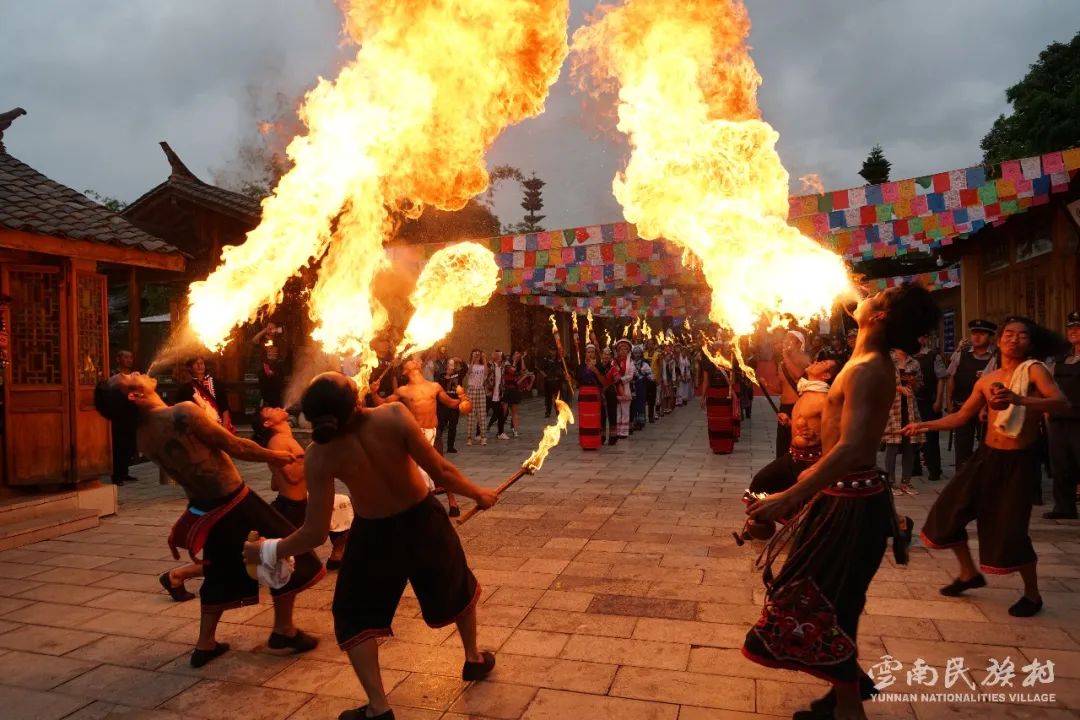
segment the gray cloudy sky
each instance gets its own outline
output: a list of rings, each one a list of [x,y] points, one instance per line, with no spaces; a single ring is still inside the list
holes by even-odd
[[[5,133],[8,151],[64,184],[131,200],[163,179],[169,171],[156,142],[166,139],[194,171],[206,179],[229,163],[257,120],[273,110],[277,93],[296,98],[320,75],[332,75],[348,53],[340,47],[340,16],[332,0],[0,0],[0,111],[21,105],[30,112]],[[765,118],[781,132],[780,153],[792,177],[818,172],[829,189],[860,184],[857,172],[871,145],[881,142],[898,178],[970,165],[981,157],[977,143],[1005,106],[1004,93],[1050,41],[1067,41],[1080,27],[1078,0],[746,0],[753,25],[752,54],[765,81],[759,98]],[[611,178],[623,161],[623,148],[598,138],[569,87],[566,67],[543,115],[506,131],[489,154],[489,164],[511,164],[544,177],[548,228],[616,221],[622,215],[610,192]],[[508,186],[497,198],[496,209],[505,223],[520,218],[517,190]],[[572,0],[571,30],[581,24],[596,0]]]

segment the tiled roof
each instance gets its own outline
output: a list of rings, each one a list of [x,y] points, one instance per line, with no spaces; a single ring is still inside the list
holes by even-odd
[[[180,253],[177,248],[139,229],[123,218],[77,191],[52,180],[0,149],[0,228],[67,239],[89,241],[165,254]]]

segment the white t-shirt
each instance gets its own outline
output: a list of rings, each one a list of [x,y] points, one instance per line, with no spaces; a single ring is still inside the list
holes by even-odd
[[[501,398],[500,392],[501,388],[501,381],[503,372],[503,368],[501,364],[496,364],[494,374],[494,384],[492,396],[492,402],[498,402]]]
[[[483,364],[472,364],[469,369],[468,384],[470,391],[476,388],[483,388],[484,382],[486,375],[487,366]]]

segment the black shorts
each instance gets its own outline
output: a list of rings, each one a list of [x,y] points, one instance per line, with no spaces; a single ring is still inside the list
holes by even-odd
[[[392,635],[391,624],[407,581],[411,582],[426,623],[435,628],[451,624],[476,604],[481,588],[469,568],[459,539],[442,505],[432,494],[416,505],[394,516],[377,519],[354,518],[339,574],[332,607],[337,641],[343,651],[369,639]]]
[[[301,527],[304,523],[306,512],[308,502],[306,498],[302,500],[295,500],[287,498],[280,494],[269,504],[276,510],[296,528]]]
[[[520,389],[507,389],[504,394],[503,401],[504,402],[509,405],[515,405],[520,404],[522,396]]]
[[[754,475],[749,488],[750,492],[759,493],[774,494],[783,492],[794,486],[800,473],[809,467],[809,463],[798,462],[792,458],[789,451],[765,466]]]
[[[1038,451],[1033,448],[1018,450],[1002,450],[983,445],[962,466],[941,492],[931,508],[921,534],[924,544],[933,549],[951,548],[967,542],[966,526],[973,520],[977,521],[980,567],[984,573],[1005,574],[1017,571],[1036,562],[1036,556],[1029,534],[1029,527],[1034,490],[1041,477]]]
[[[247,574],[243,556],[243,545],[251,531],[255,529],[263,538],[283,538],[292,533],[296,528],[254,492],[250,491],[235,507],[214,524],[208,535],[203,551],[204,580],[200,592],[202,612],[217,612],[258,602],[259,583]],[[325,568],[313,552],[295,557],[295,569],[289,582],[281,588],[270,590],[272,597],[287,596],[307,588],[319,581],[325,574]],[[232,497],[223,499],[223,504]],[[199,508],[206,511],[214,508]]]

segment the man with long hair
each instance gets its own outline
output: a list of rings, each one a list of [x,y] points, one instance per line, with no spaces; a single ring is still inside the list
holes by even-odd
[[[834,686],[826,696],[812,703],[806,717],[866,718],[861,701],[873,692],[872,682],[859,667],[857,653],[857,624],[865,605],[867,590],[881,562],[890,534],[898,561],[906,563],[906,548],[900,542],[892,496],[876,463],[879,442],[888,419],[895,391],[895,368],[888,352],[893,348],[917,352],[918,338],[936,323],[940,313],[929,292],[920,285],[903,284],[862,300],[854,312],[860,330],[853,354],[828,391],[821,419],[822,459],[801,473],[789,490],[751,501],[746,512],[758,522],[792,518],[773,538],[766,554],[764,578],[767,590],[762,616],[745,638],[743,655],[764,666],[797,670],[828,680]],[[771,564],[783,550],[789,551],[787,561],[774,577]],[[813,627],[811,635],[791,632],[791,628]]]

